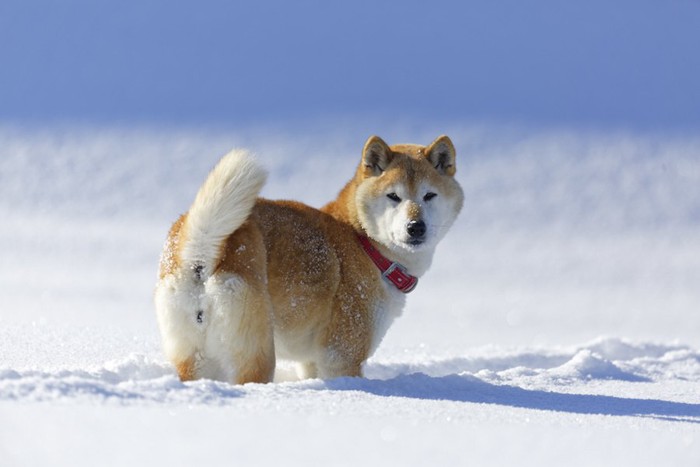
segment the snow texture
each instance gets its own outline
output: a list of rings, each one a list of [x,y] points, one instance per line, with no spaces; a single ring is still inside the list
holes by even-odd
[[[0,464],[5,465],[419,465],[656,465],[697,466],[700,462],[700,288],[700,139],[678,135],[552,131],[454,124],[450,128],[416,130],[389,125],[376,130],[386,141],[426,143],[442,132],[450,135],[458,150],[457,166],[466,201],[462,215],[440,247],[429,271],[365,369],[366,377],[297,381],[290,363],[281,361],[273,384],[236,386],[208,380],[181,383],[160,350],[152,301],[159,254],[170,223],[189,205],[209,170],[231,147],[250,147],[270,173],[263,196],[293,198],[318,206],[335,196],[356,166],[365,137],[357,128],[311,136],[297,129],[257,128],[224,133],[176,129],[74,128],[34,129],[0,126],[0,381]]]

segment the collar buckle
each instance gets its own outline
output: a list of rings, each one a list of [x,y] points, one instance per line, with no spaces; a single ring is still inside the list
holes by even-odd
[[[418,281],[418,278],[409,274],[405,267],[399,263],[390,261],[386,258],[377,250],[374,247],[366,236],[358,234],[358,240],[365,251],[377,267],[381,272],[381,276],[403,293],[408,293],[415,289]]]

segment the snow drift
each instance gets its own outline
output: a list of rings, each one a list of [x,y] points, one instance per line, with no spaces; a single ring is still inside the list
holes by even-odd
[[[670,135],[609,134],[457,125],[416,134],[390,126],[381,135],[389,142],[426,142],[445,131],[458,147],[458,177],[467,197],[463,214],[438,250],[434,264],[366,368],[366,378],[294,381],[290,367],[282,361],[274,384],[234,386],[207,380],[181,384],[161,354],[152,302],[159,251],[170,223],[186,208],[213,164],[232,147],[249,147],[271,173],[262,196],[299,199],[317,207],[333,197],[354,170],[365,137],[350,138],[357,130],[304,138],[299,130],[259,129],[231,133],[176,130],[73,128],[43,130],[0,127],[0,343],[0,454],[12,465],[193,463],[227,464],[231,459],[260,464],[386,465],[450,464],[695,465],[700,461],[700,353],[696,348],[700,319],[700,139]],[[277,448],[260,451],[260,439],[268,440]]]

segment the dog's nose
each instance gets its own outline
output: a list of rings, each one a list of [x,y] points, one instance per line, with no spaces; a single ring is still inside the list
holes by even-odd
[[[425,235],[426,231],[426,226],[424,221],[420,220],[417,221],[413,220],[407,224],[407,231],[410,237],[416,239],[421,238]]]

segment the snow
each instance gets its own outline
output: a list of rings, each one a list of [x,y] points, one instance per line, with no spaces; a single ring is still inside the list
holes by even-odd
[[[280,362],[275,384],[234,386],[212,381],[180,382],[161,352],[152,302],[158,259],[169,224],[189,206],[200,183],[219,157],[234,147],[250,147],[271,172],[263,196],[300,199],[317,207],[334,196],[354,170],[365,136],[355,127],[343,134],[278,127],[204,131],[184,128],[56,127],[28,128],[0,126],[0,394],[0,457],[3,465],[183,465],[187,464],[318,465],[700,465],[700,288],[700,138],[686,135],[535,129],[453,123],[450,127],[416,129],[385,125],[375,131],[389,142],[427,143],[440,133],[449,133],[458,150],[458,177],[467,197],[463,213],[438,250],[434,263],[365,369],[366,378],[296,381],[290,363]]]

